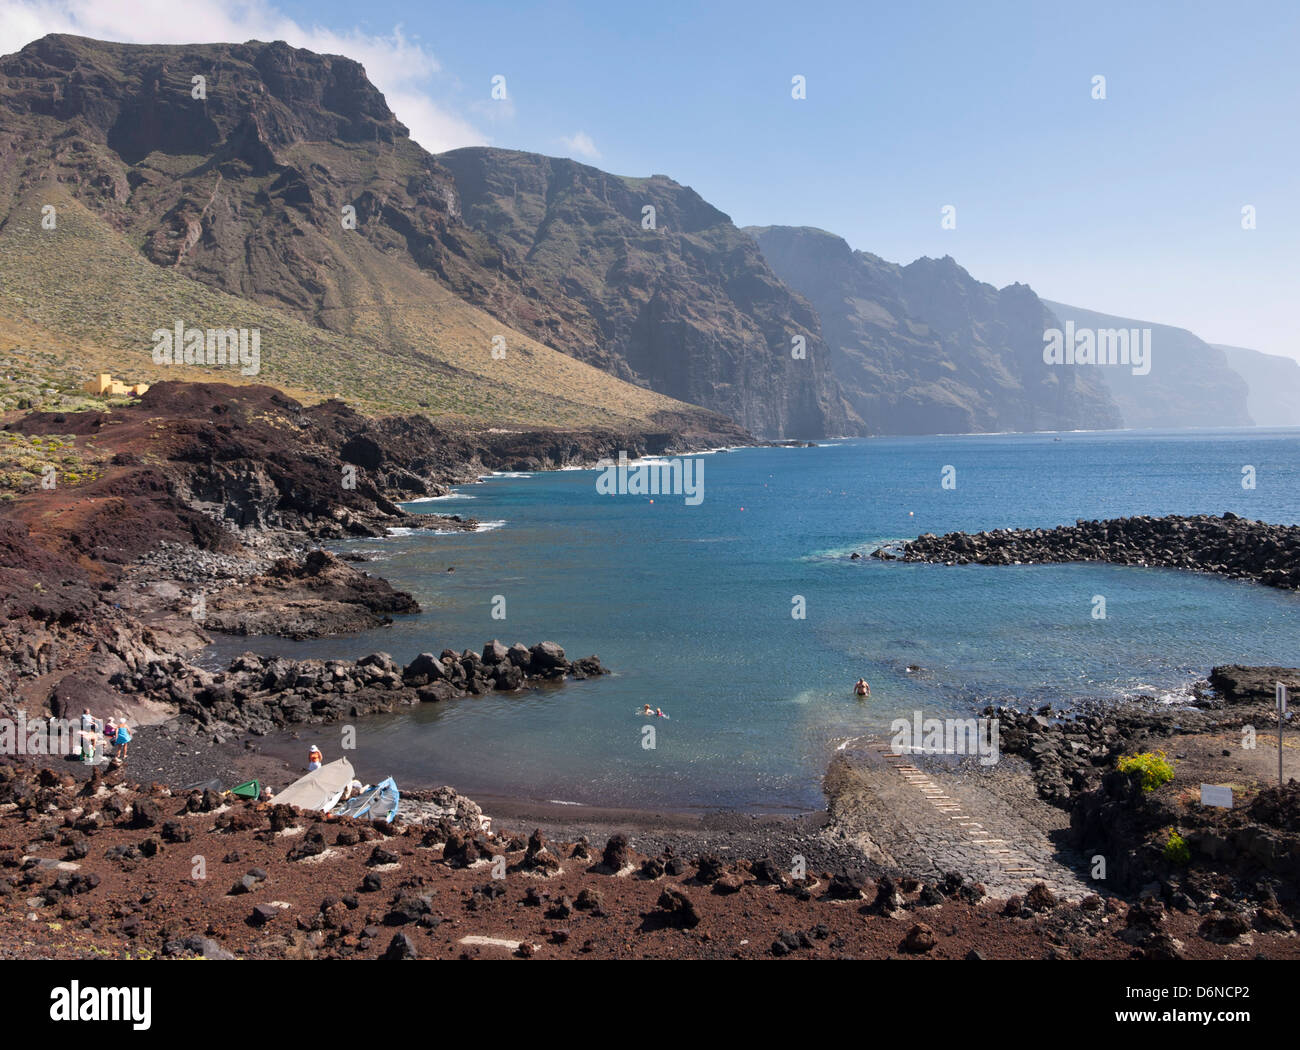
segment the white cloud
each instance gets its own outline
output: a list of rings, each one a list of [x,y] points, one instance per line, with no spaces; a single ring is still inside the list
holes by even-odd
[[[585,132],[580,130],[571,136],[561,138],[561,142],[573,153],[588,159],[599,159],[601,155],[591,137]]]
[[[0,54],[11,54],[42,35],[58,32],[128,43],[198,43],[284,40],[291,45],[318,52],[345,55],[362,63],[371,81],[384,93],[389,107],[410,130],[413,138],[432,153],[463,146],[487,144],[487,137],[432,96],[433,81],[440,68],[432,52],[405,36],[399,24],[387,35],[374,35],[354,29],[343,33],[319,26],[304,27],[262,0],[186,0],[182,4],[172,0],[6,0],[0,7]]]

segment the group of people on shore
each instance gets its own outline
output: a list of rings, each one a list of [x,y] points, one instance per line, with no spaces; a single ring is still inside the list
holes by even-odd
[[[99,754],[99,740],[103,741],[103,753],[106,757],[109,749],[114,748],[112,759],[119,762],[125,762],[132,737],[125,719],[111,716],[105,719],[102,725],[91,713],[89,708],[85,708],[81,717],[80,744],[82,761],[88,764],[95,763]]]

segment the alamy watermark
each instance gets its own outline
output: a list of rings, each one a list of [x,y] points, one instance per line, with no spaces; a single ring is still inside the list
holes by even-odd
[[[913,711],[913,719],[897,718],[891,722],[891,750],[898,755],[906,753],[977,755],[982,766],[994,766],[1000,758],[999,720],[995,718],[923,718],[921,710]]]
[[[219,365],[240,366],[240,373],[245,376],[257,375],[260,371],[260,328],[217,329],[187,328],[182,320],[176,319],[173,329],[155,329],[151,336],[153,343],[152,357],[155,364]]]
[[[151,1026],[151,987],[118,987],[82,986],[74,979],[68,986],[55,987],[50,991],[51,1001],[49,1016],[55,1022],[84,1022],[91,1021],[130,1022],[135,1031],[147,1031]]]
[[[596,491],[603,495],[684,495],[684,504],[691,506],[700,506],[704,497],[703,483],[704,463],[701,458],[673,458],[629,463],[627,451],[619,451],[617,464],[608,459],[600,459],[595,466],[600,472],[596,480]]]
[[[1151,351],[1152,333],[1150,328],[1136,329],[1106,329],[1076,328],[1073,321],[1067,321],[1064,330],[1053,328],[1044,330],[1043,361],[1050,365],[1131,365],[1133,375],[1148,375],[1151,368]]]
[[[79,721],[52,717],[28,720],[24,712],[18,711],[16,719],[0,718],[0,754],[11,755],[72,755],[80,750],[82,727]]]

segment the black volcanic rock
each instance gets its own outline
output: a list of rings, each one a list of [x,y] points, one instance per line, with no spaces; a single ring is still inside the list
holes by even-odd
[[[1172,515],[1158,518],[1143,516],[1096,521],[1078,520],[1074,525],[1043,529],[1000,529],[978,533],[952,532],[939,537],[928,533],[902,545],[902,561],[997,565],[1093,561],[1209,572],[1285,589],[1300,589],[1300,526],[1270,524],[1241,518],[1229,512],[1220,517]],[[897,556],[881,547],[872,556],[887,559]]]

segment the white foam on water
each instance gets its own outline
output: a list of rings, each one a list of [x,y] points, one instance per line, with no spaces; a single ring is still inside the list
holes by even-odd
[[[507,524],[507,520],[497,520],[493,521],[480,521],[477,526],[475,531],[481,532],[484,531],[491,531],[502,527]]]
[[[869,558],[872,552],[879,548],[886,548],[900,545],[915,537],[904,538],[884,537],[865,539],[856,544],[837,548],[831,548],[815,551],[801,557],[800,560],[807,561],[848,558],[854,552],[860,553],[864,559]]]
[[[554,804],[570,806],[578,806],[582,804],[574,801],[555,799],[551,799],[546,801],[551,804]]]
[[[447,500],[470,500],[477,499],[477,496],[453,492],[446,495],[429,497],[424,497],[412,500],[402,501],[403,505],[416,505]]]
[[[494,472],[479,476],[480,480],[490,478],[523,479],[531,478],[535,475],[529,472],[519,472],[504,471],[500,472]]]
[[[1141,696],[1152,697],[1156,703],[1167,706],[1191,706],[1197,704],[1197,698],[1192,692],[1192,683],[1170,689],[1145,683],[1137,683],[1119,689],[1120,696],[1126,699],[1135,699]]]

